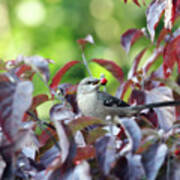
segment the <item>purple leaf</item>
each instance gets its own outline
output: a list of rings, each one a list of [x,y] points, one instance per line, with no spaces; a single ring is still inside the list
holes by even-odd
[[[144,178],[145,176],[144,168],[143,167],[141,161],[141,156],[139,155],[133,155],[129,153],[125,156],[120,156],[115,165],[112,171],[112,172],[118,179],[129,180],[139,180]]]
[[[145,151],[142,156],[142,161],[144,168],[146,176],[148,180],[155,180],[159,171],[159,170],[164,162],[166,156],[168,151],[168,148],[166,144],[160,144],[156,143],[149,147],[148,150]]]
[[[4,133],[4,134],[8,140],[12,141],[16,136],[19,130],[22,125],[22,119],[26,110],[30,107],[32,98],[33,87],[32,83],[28,81],[23,81],[25,82],[19,82],[16,84],[8,82],[0,82],[0,124]]]
[[[175,122],[175,108],[170,106],[171,107],[155,108],[154,109],[158,117],[158,121],[159,127],[165,130],[165,131],[170,130],[168,129],[172,127],[174,120]],[[173,99],[172,90],[170,88],[166,87],[157,87],[159,88],[151,89],[153,90],[147,92],[146,95],[146,99],[145,104],[159,102],[168,101],[172,101]]]
[[[178,180],[180,175],[180,164],[179,159],[173,159],[173,160],[172,162],[169,158],[170,164],[170,171],[166,173],[170,173],[166,175],[168,176],[165,176],[172,180]]]
[[[122,35],[120,40],[121,44],[125,50],[127,54],[128,52],[129,54],[129,51],[131,47],[140,37],[144,35],[143,31],[138,29],[129,29],[129,30],[122,34]]]
[[[110,72],[111,72],[114,77],[119,81],[122,83],[123,81],[123,75],[124,77],[123,72],[121,68],[121,67],[114,62],[109,60],[99,59],[93,59],[92,61],[97,63],[105,68]]]
[[[147,26],[148,30],[150,34],[151,40],[152,42],[154,39],[155,33],[155,29],[159,22],[162,14],[164,12],[166,5],[166,1],[162,0],[153,0],[148,7],[146,12]]]
[[[0,157],[0,179],[2,179],[2,175],[5,167],[6,165],[6,164],[3,160],[1,156]]]
[[[132,91],[129,102],[131,103],[129,104],[135,104],[140,105],[145,103],[145,97],[146,99],[145,95],[145,92],[143,91],[134,89],[133,91],[132,89]]]
[[[67,158],[69,155],[71,143],[69,140],[70,135],[71,136],[67,131],[64,125],[63,124],[64,121],[71,120],[74,118],[74,113],[68,108],[62,104],[56,104],[51,108],[50,113],[51,120],[54,122],[58,136],[60,140],[59,142],[61,150],[61,163],[64,163]]]
[[[124,148],[122,151],[129,151],[134,153],[138,148],[140,144],[142,136],[141,131],[139,127],[134,119],[135,118],[120,118],[120,122],[124,129],[125,130],[125,134],[126,134],[129,140],[129,146],[130,150],[129,148],[128,150]],[[122,152],[121,152],[122,154],[124,153]]]
[[[136,76],[137,68],[138,70],[138,66],[140,62],[140,61],[147,49],[148,48],[144,48],[135,58],[133,62],[133,64],[128,74],[128,79],[131,79],[135,74]]]
[[[90,166],[87,161],[82,161],[81,163],[76,166],[72,172],[68,174],[68,176],[64,179],[69,180],[91,180],[92,178],[90,175]]]
[[[100,167],[103,172],[104,175],[108,175],[109,174],[116,157],[115,154],[116,153],[115,146],[115,141],[112,137],[108,136],[105,136],[97,140],[95,145],[96,151],[96,156]]]

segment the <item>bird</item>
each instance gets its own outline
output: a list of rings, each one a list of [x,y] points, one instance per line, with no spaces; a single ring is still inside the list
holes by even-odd
[[[122,117],[131,117],[137,115],[144,109],[150,109],[160,107],[171,106],[175,106],[180,105],[180,101],[171,101],[152,103],[148,104],[136,105],[130,105],[122,100],[107,93],[99,90],[100,86],[102,85],[100,79],[99,79],[92,77],[87,77],[80,81],[80,82],[77,89],[77,95],[76,97],[78,106],[81,112],[84,116],[91,116],[106,120],[107,116],[109,116],[114,119],[115,116]]]

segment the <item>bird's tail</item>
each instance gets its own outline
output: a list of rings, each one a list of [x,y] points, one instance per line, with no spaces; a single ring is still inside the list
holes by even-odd
[[[130,106],[132,107],[130,108],[136,112],[140,112],[142,110],[146,109],[157,108],[171,106],[180,106],[180,101],[166,101],[162,102],[152,103],[142,105]]]

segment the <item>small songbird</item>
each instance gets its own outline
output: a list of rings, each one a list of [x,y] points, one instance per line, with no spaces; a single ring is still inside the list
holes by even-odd
[[[136,115],[141,111],[144,109],[150,109],[160,107],[171,106],[175,106],[180,105],[180,101],[171,101],[154,103],[142,105],[131,106],[129,105],[125,102],[120,99],[109,94],[105,92],[99,90],[99,87],[102,85],[100,79],[98,79],[91,77],[89,77],[84,79],[79,83],[77,91],[77,100],[78,106],[83,115],[88,116],[92,116],[97,117],[101,119],[106,119],[107,115],[114,119],[114,116],[125,117],[130,117]]]

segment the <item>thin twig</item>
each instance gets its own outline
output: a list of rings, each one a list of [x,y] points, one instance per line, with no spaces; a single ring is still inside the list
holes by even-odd
[[[88,65],[84,52],[82,52],[82,56],[83,62],[87,70],[90,77],[92,77],[92,74],[88,66]]]

